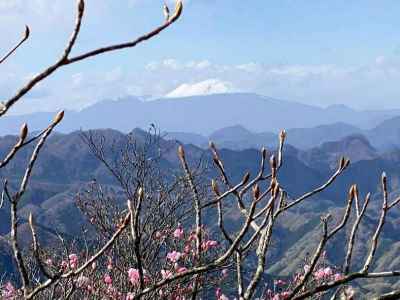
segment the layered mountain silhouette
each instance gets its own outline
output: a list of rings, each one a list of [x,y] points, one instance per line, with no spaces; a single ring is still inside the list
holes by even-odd
[[[289,143],[299,149],[308,150],[321,145],[327,142],[334,142],[350,136],[358,136],[370,143],[376,150],[383,152],[400,148],[400,117],[395,117],[384,121],[371,129],[362,129],[342,122],[308,128],[296,128],[288,129],[287,132],[290,137]],[[204,148],[208,147],[208,142],[211,141],[218,143],[220,147],[238,150],[252,148],[259,148],[264,145],[273,146],[277,144],[278,134],[271,132],[260,132],[262,133],[253,132],[239,125],[222,128],[212,133],[208,136],[193,133],[177,132],[165,132],[165,138],[171,140],[177,140],[187,144],[192,144]]]
[[[377,151],[363,135],[355,134],[333,142],[327,142],[307,150],[298,149],[290,145],[286,145],[284,163],[278,179],[288,192],[291,199],[317,187],[329,178],[337,164],[338,159],[343,154],[349,156],[352,162],[348,170],[330,187],[323,193],[310,199],[305,203],[284,216],[275,229],[281,238],[274,244],[273,255],[275,263],[268,268],[268,272],[283,276],[294,273],[303,254],[313,250],[320,233],[319,221],[321,214],[328,211],[337,216],[346,202],[347,192],[351,184],[357,183],[362,195],[372,192],[371,208],[363,225],[361,240],[366,239],[368,234],[376,224],[376,214],[381,203],[379,179],[382,172],[386,171],[389,177],[391,197],[398,194],[400,189],[400,151],[394,150],[383,154]],[[117,189],[117,185],[105,168],[94,156],[81,137],[82,132],[77,131],[69,134],[55,134],[48,141],[42,152],[34,171],[29,191],[21,204],[20,217],[21,243],[29,243],[30,236],[26,221],[29,212],[33,213],[38,224],[38,232],[42,244],[56,240],[56,233],[61,233],[67,236],[78,236],[84,226],[88,226],[87,221],[76,206],[76,193],[94,179],[103,185]],[[232,182],[239,182],[243,174],[248,171],[255,176],[259,167],[260,151],[256,149],[233,149],[225,148],[220,151],[226,170],[230,174]],[[14,268],[7,243],[9,219],[9,207],[6,202],[4,207],[0,211],[0,267],[4,269]],[[180,167],[176,152],[180,142],[162,139],[159,144],[162,154],[162,167],[169,172],[178,172]],[[1,178],[9,178],[11,188],[16,187],[29,157],[29,148],[17,154],[15,160],[5,169],[1,169]],[[104,145],[112,147],[116,152],[105,151],[110,159],[126,143],[126,135],[115,130],[94,130],[95,136],[104,136]],[[388,218],[381,250],[391,244],[398,248],[398,236],[400,211],[396,208]],[[211,156],[208,150],[194,145],[185,145],[185,153],[192,164],[201,159],[211,163]],[[396,251],[379,251],[376,268],[388,261],[393,262],[394,266],[400,267]],[[4,155],[17,139],[14,135],[0,138],[0,155]],[[139,144],[148,138],[148,132],[136,128],[131,134]],[[233,204],[226,209],[231,209],[228,220],[228,226],[234,227],[239,214],[234,213],[236,206]],[[356,265],[360,263],[368,241],[357,245]],[[339,251],[330,251],[327,257],[334,263],[344,254]],[[232,127],[233,136],[217,132],[212,136],[216,139],[235,137],[235,132],[239,129]],[[337,237],[330,249],[340,249],[345,237]],[[242,136],[249,136],[249,132],[240,128]],[[270,154],[274,151],[272,147],[268,147]],[[287,142],[291,142],[290,131]],[[217,176],[210,173],[210,177]]]
[[[242,126],[253,132],[268,132],[277,133],[280,129],[307,128],[338,123],[344,123],[364,129],[369,129],[390,118],[400,115],[400,110],[364,111],[357,111],[342,105],[337,105],[324,108],[293,102],[279,100],[254,94],[238,93],[234,94],[218,94],[180,98],[169,98],[147,101],[134,97],[130,97],[113,101],[102,101],[79,112],[68,111],[64,120],[58,129],[65,134],[79,129],[110,128],[124,132],[128,132],[133,128],[137,127],[146,129],[152,122],[166,132],[182,132],[195,133],[207,136],[217,129],[238,125]],[[36,113],[31,115],[6,117],[0,119],[0,135],[9,134],[14,134],[22,123],[29,121],[31,130],[39,130],[46,126],[53,117],[54,113]],[[342,124],[340,130],[342,132],[350,130],[348,126]]]
[[[313,251],[320,236],[320,215],[329,212],[336,218],[342,211],[350,184],[357,183],[362,196],[371,191],[373,199],[360,233],[360,242],[356,246],[355,267],[360,264],[368,246],[370,233],[374,230],[381,201],[379,178],[384,170],[389,176],[391,198],[400,194],[400,111],[357,111],[344,106],[334,106],[323,108],[269,98],[252,94],[220,94],[176,99],[172,98],[147,101],[132,97],[114,101],[103,101],[79,112],[67,111],[64,120],[47,142],[37,162],[28,191],[20,205],[20,243],[28,245],[31,239],[27,221],[28,213],[33,213],[37,223],[39,239],[42,244],[56,244],[58,232],[71,239],[81,234],[83,228],[91,226],[76,205],[77,193],[86,187],[94,179],[105,187],[118,191],[118,185],[106,168],[93,154],[82,138],[82,133],[79,129],[107,128],[92,131],[99,138],[103,137],[105,147],[109,149],[105,153],[109,159],[117,159],[116,155],[126,142],[126,133],[130,132],[139,145],[149,138],[146,129],[153,123],[164,132],[158,148],[152,151],[162,153],[161,168],[169,173],[180,172],[180,164],[176,153],[178,145],[184,144],[187,158],[194,167],[200,159],[207,164],[213,164],[207,143],[211,140],[216,143],[232,182],[239,182],[246,171],[254,176],[258,172],[261,147],[266,146],[270,153],[275,151],[278,139],[278,132],[283,128],[287,130],[287,143],[285,147],[284,164],[279,173],[279,181],[288,193],[289,200],[317,187],[330,177],[342,155],[349,157],[352,163],[346,172],[329,188],[283,216],[275,230],[280,239],[274,241],[268,273],[273,275],[286,276],[295,272],[302,258]],[[3,158],[18,138],[12,134],[18,133],[20,124],[28,121],[30,132],[44,128],[53,118],[54,113],[38,113],[29,115],[0,118],[0,135],[9,134],[0,138],[0,154]],[[388,265],[396,269],[400,268],[398,235],[400,210],[395,208],[387,219],[374,270],[379,270]],[[9,206],[7,202],[0,211],[0,269],[11,270],[15,268],[8,243],[10,215]],[[27,164],[33,145],[19,152],[10,165],[0,171],[0,179],[8,178],[11,189],[16,188]],[[343,255],[345,235],[340,235],[329,245],[328,259],[335,265]],[[234,229],[240,217],[232,202],[226,206],[228,213],[227,228]],[[385,291],[388,285],[378,283],[373,286],[363,285],[371,290]],[[212,171],[207,174],[209,180],[217,175]],[[400,288],[400,284],[394,280],[391,285]]]

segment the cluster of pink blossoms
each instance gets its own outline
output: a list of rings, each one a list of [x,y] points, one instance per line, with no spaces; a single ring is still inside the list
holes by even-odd
[[[78,256],[75,254],[70,254],[69,257],[69,262],[71,269],[76,269],[78,266]]]
[[[216,296],[217,300],[229,300],[229,298],[223,294],[221,288],[217,288],[216,291]]]
[[[182,224],[178,224],[178,226],[173,233],[174,238],[179,239],[183,239],[184,235],[184,231],[181,225]]]
[[[7,282],[2,288],[1,293],[1,299],[15,299],[15,298],[17,295],[17,291],[11,282]]]
[[[292,281],[287,281],[280,279],[274,280],[273,288],[266,291],[265,295],[265,299],[272,300],[283,300],[288,299],[291,293],[292,288],[297,285],[300,281],[304,279],[305,274],[309,272],[311,267],[307,264],[305,264],[302,271],[295,274]],[[337,271],[333,267],[327,266],[326,257],[326,252],[322,257],[322,261],[318,263],[309,280],[307,284],[312,284],[324,282],[330,282],[337,281],[343,278],[344,275]]]
[[[168,262],[169,260],[171,263],[175,263],[179,261],[178,260],[182,257],[182,253],[178,252],[174,250],[174,251],[168,253],[166,257]]]
[[[70,268],[72,269],[76,269],[78,266],[78,255],[73,253],[74,254],[70,254],[68,258],[68,261],[64,260],[61,263],[61,268],[64,270],[66,270]],[[51,259],[47,259],[46,262],[48,266],[52,266],[53,265],[53,261]]]
[[[160,278],[154,278],[157,280],[163,280],[168,279],[178,274],[188,271],[189,266],[193,265],[197,258],[196,248],[197,234],[193,231],[186,233],[181,224],[178,224],[176,228],[172,230],[168,230],[163,233],[155,233],[155,238],[163,242],[168,238],[172,238],[175,248],[166,253],[165,260],[165,266],[160,271]],[[110,257],[104,261],[104,266],[99,267],[97,262],[92,263],[90,269],[83,272],[75,279],[76,286],[84,295],[88,296],[96,294],[101,294],[111,299],[126,300],[132,300],[135,296],[135,292],[121,292],[117,286],[118,271],[113,265],[113,259]],[[160,291],[160,296],[175,300],[184,300],[193,290],[193,283],[185,284],[178,282],[170,286],[168,285]],[[71,253],[66,259],[62,260],[59,264],[54,262],[51,258],[46,259],[46,266],[57,269],[58,266],[65,272],[78,269],[80,259],[77,253]],[[204,257],[211,254],[210,250],[219,247],[219,243],[208,238],[208,235],[203,228],[203,239],[201,247]],[[8,283],[1,288],[0,293],[0,299],[14,299],[18,292],[11,283]],[[127,281],[133,286],[137,288],[140,282],[139,270],[135,268],[129,268],[127,271]],[[229,300],[219,288],[216,293],[217,300]],[[150,283],[150,275],[143,269],[143,278],[145,286]],[[228,276],[228,272],[225,268],[216,280],[223,280]],[[203,278],[198,278],[200,286],[206,282],[211,278]]]

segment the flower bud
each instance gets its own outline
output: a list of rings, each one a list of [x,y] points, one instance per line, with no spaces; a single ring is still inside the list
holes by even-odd
[[[383,172],[381,177],[382,179],[382,183],[384,187],[385,190],[387,186],[387,179],[386,172]]]
[[[21,126],[20,133],[20,137],[19,135],[20,141],[21,142],[25,141],[26,138],[28,133],[28,127],[26,123],[25,123]]]
[[[138,190],[138,193],[137,191],[139,199],[143,199],[144,195],[144,190],[141,186]]]
[[[213,141],[209,141],[209,147],[214,150],[215,149],[215,145]]]
[[[261,150],[262,155],[263,159],[265,159],[267,154],[267,150],[264,146]]]
[[[181,0],[177,0],[174,14],[173,14],[169,20],[170,24],[171,23],[177,20],[180,16],[183,10],[183,4]]]
[[[26,24],[25,28],[24,37],[25,40],[29,38],[30,34],[30,29]]]
[[[241,184],[244,185],[247,183],[250,177],[250,173],[248,172],[247,171],[243,177]]]
[[[270,165],[272,170],[276,170],[277,166],[276,158],[273,154],[270,158]]]
[[[53,121],[53,124],[57,124],[62,121],[62,120],[64,116],[64,111],[60,111],[55,117]]]
[[[82,14],[84,10],[85,6],[85,4],[84,0],[79,0],[78,5],[78,10],[80,14]]]
[[[342,170],[344,168],[345,164],[345,159],[342,155],[339,161],[339,169]]]
[[[260,190],[258,184],[255,184],[253,187],[253,196],[255,200],[259,200],[258,199],[260,196]]]
[[[178,148],[178,156],[182,159],[186,158],[185,157],[185,154],[184,149],[182,145],[181,144]]]
[[[281,130],[280,133],[279,137],[281,142],[284,142],[285,138],[286,140],[286,135],[287,135],[285,130]]]
[[[213,179],[212,178],[211,184],[213,192],[218,196],[220,196],[219,188],[218,187],[217,182]]]
[[[344,168],[347,168],[349,166],[350,162],[350,160],[348,159],[345,160]]]
[[[28,221],[30,226],[32,227],[33,225],[33,217],[31,211],[29,214]]]

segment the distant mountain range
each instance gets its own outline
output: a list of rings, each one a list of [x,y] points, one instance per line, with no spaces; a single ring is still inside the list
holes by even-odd
[[[145,101],[133,97],[115,101],[103,101],[79,112],[67,111],[63,121],[44,147],[35,169],[29,189],[21,204],[20,217],[21,242],[28,243],[31,237],[25,220],[31,211],[37,220],[40,239],[47,242],[56,239],[56,231],[69,236],[80,235],[83,226],[88,225],[76,205],[76,193],[94,179],[107,186],[117,188],[106,168],[91,154],[87,145],[82,141],[80,129],[94,129],[96,133],[105,136],[105,145],[113,145],[115,151],[126,141],[125,133],[133,131],[133,135],[139,142],[148,137],[143,129],[155,124],[164,134],[159,147],[163,154],[162,167],[169,172],[177,172],[180,167],[176,152],[179,144],[185,144],[185,152],[190,162],[194,162],[201,158],[209,162],[211,157],[207,147],[208,141],[213,140],[217,145],[233,182],[239,182],[247,170],[254,176],[259,166],[259,148],[266,145],[270,152],[276,147],[278,131],[283,128],[287,130],[284,164],[279,175],[279,180],[288,192],[290,197],[295,197],[318,186],[330,176],[340,156],[345,155],[351,159],[351,166],[331,187],[302,206],[284,216],[276,229],[280,238],[274,245],[274,264],[269,266],[268,272],[283,276],[294,272],[307,251],[312,251],[310,241],[317,240],[319,232],[318,226],[321,213],[328,210],[335,215],[343,205],[350,184],[357,183],[362,194],[369,192],[373,195],[368,216],[362,226],[361,243],[356,245],[358,256],[354,258],[357,266],[369,242],[363,240],[376,224],[375,212],[380,204],[380,192],[379,179],[382,171],[386,171],[389,177],[391,197],[400,195],[400,110],[383,111],[357,111],[344,106],[334,106],[323,108],[269,98],[253,94],[220,94],[173,99],[173,98]],[[17,134],[21,124],[27,121],[31,132],[45,128],[55,113],[36,113],[32,115],[0,117],[0,138],[0,158],[4,156],[18,138],[10,134]],[[400,210],[396,208],[388,218],[386,224],[387,228],[378,255],[377,267],[390,263],[393,267],[400,268],[400,260],[397,252],[388,248],[391,243],[394,249],[400,249],[398,238]],[[10,217],[8,203],[0,211],[0,270],[10,270],[13,266],[7,242]],[[17,185],[29,157],[32,145],[19,153],[7,168],[0,170],[0,180],[8,177],[11,189]],[[343,247],[337,246],[328,256],[333,263],[344,254],[340,252]],[[231,213],[227,222],[235,226],[237,214]],[[343,235],[334,242],[340,245],[345,239]],[[386,289],[377,283],[371,289]],[[400,282],[393,282],[394,286],[400,287]]]
[[[128,132],[134,128],[147,128],[152,123],[156,124],[161,130],[169,132],[191,132],[207,136],[217,129],[231,126],[240,125],[254,132],[269,132],[276,133],[281,129],[306,128],[341,123],[341,130],[348,131],[347,124],[364,129],[370,129],[386,120],[400,115],[400,110],[362,111],[357,111],[342,105],[336,105],[324,108],[292,102],[274,99],[254,94],[236,93],[218,94],[180,98],[169,98],[147,101],[133,97],[112,101],[103,101],[77,112],[73,111],[68,111],[64,120],[58,130],[65,133],[80,129],[111,128],[124,132]],[[31,130],[38,130],[46,126],[53,117],[54,113],[35,113],[30,115],[5,117],[0,119],[0,135],[15,134],[22,122],[29,122]]]
[[[334,142],[328,142],[308,150],[301,150],[289,145],[285,147],[284,164],[279,174],[279,180],[288,192],[290,197],[295,197],[318,186],[329,177],[338,160],[341,155],[349,156],[352,162],[348,170],[325,192],[311,199],[305,204],[283,216],[276,229],[279,239],[274,242],[273,256],[275,263],[268,267],[268,272],[284,276],[294,272],[307,251],[312,252],[313,242],[317,241],[320,233],[319,220],[321,213],[329,211],[336,215],[344,204],[349,186],[354,183],[358,184],[362,196],[371,191],[373,197],[369,212],[360,235],[361,239],[366,238],[368,230],[373,230],[376,225],[375,212],[380,203],[379,179],[382,171],[386,171],[389,177],[391,197],[400,193],[400,149],[382,154],[377,151],[362,134],[349,136]],[[83,227],[88,225],[75,204],[76,193],[95,178],[100,183],[111,187],[115,186],[105,167],[93,156],[81,137],[81,131],[68,134],[55,134],[48,141],[41,154],[34,172],[29,190],[21,203],[20,218],[21,242],[28,243],[30,239],[29,229],[26,225],[26,218],[29,212],[33,213],[38,224],[39,237],[42,243],[55,239],[55,233],[59,232],[69,236],[79,236]],[[247,170],[254,176],[258,170],[260,154],[259,150],[253,149],[238,150],[221,149],[220,153],[232,182],[239,182]],[[398,237],[400,210],[395,208],[385,223],[386,229],[379,250],[377,267],[390,261],[393,268],[400,268],[398,252],[388,250],[387,245],[393,244],[396,250],[400,247]],[[8,203],[0,211],[0,268],[3,270],[12,268],[10,252],[6,242],[10,217]],[[0,171],[0,179],[9,178],[11,187],[15,186],[29,157],[29,149],[24,149],[7,168]],[[169,172],[176,172],[180,167],[176,153],[179,142],[165,140],[161,140],[159,146],[163,154],[162,165]],[[126,139],[126,135],[114,130],[96,130],[95,134],[104,136],[104,146],[112,146],[116,154]],[[211,159],[209,151],[193,145],[185,145],[185,153],[191,165],[201,157],[207,161]],[[3,156],[16,140],[15,136],[0,137],[0,155]],[[358,255],[354,258],[355,264],[359,264],[368,242],[356,244]],[[139,143],[147,137],[147,132],[137,128],[132,134]],[[334,263],[344,254],[337,250],[328,252],[328,258]],[[226,138],[230,140],[232,136],[217,131],[212,136],[216,139]],[[231,213],[226,221],[234,226],[238,214]],[[240,131],[242,136],[249,136],[248,131],[234,127],[232,133]],[[342,235],[335,240],[337,244],[343,243],[345,239]],[[375,284],[371,289],[380,289],[380,284]],[[340,246],[332,249],[344,249]],[[288,143],[292,142],[289,134]]]
[[[327,125],[321,125],[310,128],[293,128],[287,130],[290,145],[303,150],[319,146],[327,142],[332,142],[353,136],[361,136],[379,151],[386,151],[400,148],[400,117],[395,117],[384,121],[373,128],[369,129],[361,129],[355,126],[340,122]],[[219,129],[208,136],[204,136],[196,133],[178,132],[165,132],[165,139],[176,140],[186,144],[192,144],[202,148],[208,147],[208,141],[213,141],[221,147],[236,150],[240,150],[252,148],[258,149],[263,146],[277,146],[278,135],[272,132],[267,132],[257,133],[249,130],[240,125],[235,125]]]

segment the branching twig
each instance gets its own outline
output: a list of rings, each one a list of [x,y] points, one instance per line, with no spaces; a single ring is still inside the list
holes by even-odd
[[[7,60],[22,44],[28,39],[30,34],[30,30],[28,26],[26,26],[25,29],[24,35],[21,40],[17,43],[17,45],[13,48],[6,54],[1,58],[0,59],[0,64],[1,64]]]

